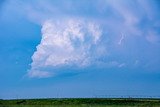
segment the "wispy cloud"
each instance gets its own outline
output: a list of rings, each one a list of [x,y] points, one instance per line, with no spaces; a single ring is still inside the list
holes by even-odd
[[[123,34],[121,34],[121,37],[118,43],[120,45],[121,45],[125,37],[125,35]]]
[[[160,37],[157,33],[157,32],[150,31],[147,35],[146,37],[147,41],[151,43],[156,44],[158,43],[159,45],[160,41]]]
[[[47,78],[53,76],[53,74],[47,71],[41,71],[43,70],[40,71],[36,70],[32,70],[28,72],[28,76],[32,78],[34,77],[41,78]]]

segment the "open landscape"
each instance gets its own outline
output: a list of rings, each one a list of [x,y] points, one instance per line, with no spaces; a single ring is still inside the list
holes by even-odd
[[[0,100],[0,107],[160,107],[160,99],[147,99],[139,98],[141,99],[135,98],[52,98],[54,99],[50,98],[52,99],[27,99],[9,100]]]
[[[160,107],[160,0],[0,0],[0,107]]]

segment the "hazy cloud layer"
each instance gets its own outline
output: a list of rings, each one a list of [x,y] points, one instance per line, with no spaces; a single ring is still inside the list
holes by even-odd
[[[35,1],[31,4],[28,2],[25,3],[21,2],[21,6],[25,7],[24,11],[28,14],[28,19],[42,26],[42,38],[40,43],[37,48],[32,57],[33,62],[29,71],[29,77],[48,77],[56,73],[54,69],[58,67],[60,69],[65,66],[74,67],[78,68],[92,66],[101,67],[106,69],[111,68],[115,68],[119,69],[124,68],[129,69],[136,68],[140,68],[147,71],[156,71],[160,70],[159,66],[160,62],[160,58],[158,54],[160,51],[160,33],[158,29],[160,29],[160,20],[159,22],[160,15],[157,11],[159,8],[158,1],[147,0],[136,0],[132,1],[126,0],[101,0],[89,1],[85,0],[79,1],[69,0],[64,2],[63,0],[57,1],[45,0],[47,1]]]

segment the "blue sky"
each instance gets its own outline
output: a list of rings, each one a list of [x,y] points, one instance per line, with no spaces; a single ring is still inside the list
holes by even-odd
[[[70,0],[66,1],[62,0],[13,0],[0,0],[0,76],[0,98],[27,98],[62,97],[92,97],[100,95],[137,95],[160,96],[160,55],[160,15],[159,11],[160,7],[160,2],[157,0],[98,0],[91,1],[87,0]]]

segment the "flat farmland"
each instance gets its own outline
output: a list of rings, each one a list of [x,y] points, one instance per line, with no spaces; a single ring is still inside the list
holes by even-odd
[[[51,99],[51,98],[49,99],[24,99],[4,100],[0,100],[0,107],[160,107],[160,99],[145,99],[139,98],[141,99],[135,98],[55,98]]]

